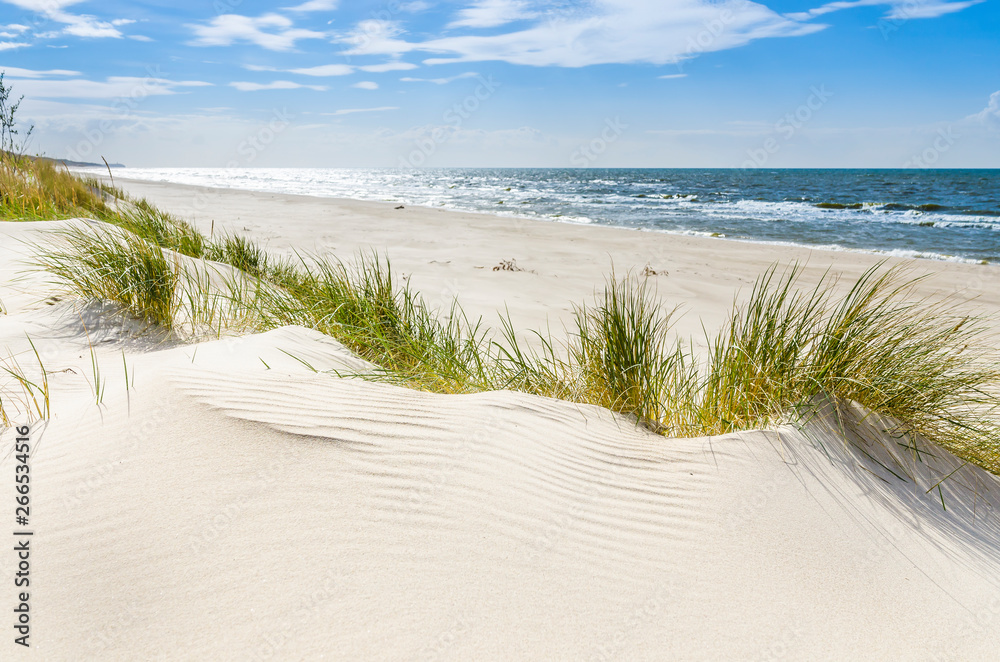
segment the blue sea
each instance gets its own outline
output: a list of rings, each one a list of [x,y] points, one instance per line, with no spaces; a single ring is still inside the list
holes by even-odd
[[[480,212],[558,222],[604,225],[647,231],[718,237],[733,240],[775,243],[957,261],[1000,263],[1000,170],[786,169],[417,169],[124,168],[119,176],[146,180],[248,190],[379,201]]]

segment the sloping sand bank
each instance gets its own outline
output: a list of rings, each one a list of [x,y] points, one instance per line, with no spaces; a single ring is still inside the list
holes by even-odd
[[[112,310],[47,299],[54,293],[37,274],[12,282],[23,239],[59,225],[0,227],[1,297],[9,314],[0,317],[0,356],[13,354],[30,367],[29,333],[50,373],[53,419],[33,429],[32,649],[15,648],[9,631],[2,650],[21,659],[566,659],[998,659],[1000,643],[1000,479],[921,444],[919,458],[888,436],[870,447],[855,440],[851,424],[819,419],[805,427],[701,439],[663,439],[601,409],[508,392],[455,396],[428,394],[329,374],[362,365],[335,341],[300,327],[186,345],[135,337]],[[4,605],[13,599],[14,554],[0,555]],[[1,480],[13,476],[12,432],[2,434]],[[106,388],[100,403],[94,393],[91,345]]]

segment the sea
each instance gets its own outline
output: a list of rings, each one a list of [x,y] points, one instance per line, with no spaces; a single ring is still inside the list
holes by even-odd
[[[118,176],[158,182],[375,201],[494,214],[553,222],[610,226],[642,231],[713,237],[734,240],[978,263],[1000,263],[1000,170],[970,169],[557,169],[459,168],[423,169],[259,168],[116,168]]]

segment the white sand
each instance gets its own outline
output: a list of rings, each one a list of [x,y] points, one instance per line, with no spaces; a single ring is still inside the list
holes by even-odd
[[[654,436],[603,410],[511,392],[446,397],[331,376],[321,371],[360,365],[339,343],[306,329],[288,327],[249,337],[182,345],[134,337],[102,306],[44,301],[55,293],[40,274],[14,280],[27,240],[40,240],[61,223],[0,225],[0,352],[30,365],[27,332],[41,352],[52,386],[53,419],[33,432],[32,649],[15,648],[11,628],[0,647],[2,659],[419,659],[659,659],[915,659],[996,660],[1000,653],[1000,479],[965,465],[937,489],[926,491],[961,463],[944,452],[918,463],[890,439],[869,447],[827,425],[681,441]],[[371,204],[220,191],[198,215],[199,227],[250,228],[276,251],[380,248],[429,295],[451,283],[469,312],[488,314],[507,301],[519,325],[566,321],[568,306],[598,288],[611,255],[620,270],[647,264],[671,272],[658,280],[665,300],[687,304],[689,329],[701,313],[711,329],[723,317],[734,295],[773,260],[806,256],[806,251],[555,224],[548,225]],[[995,268],[918,261],[915,270],[938,273],[925,292],[983,293],[974,306],[999,311]],[[874,261],[870,256],[813,252],[809,278],[832,264],[852,276]],[[184,187],[127,184],[181,215],[193,194]],[[0,552],[0,608],[12,608],[13,553]],[[88,338],[94,344],[107,390],[101,406],[95,402]],[[2,436],[1,486],[13,476],[10,431]],[[490,271],[499,260],[512,258],[538,274]],[[126,390],[121,354],[134,381]]]

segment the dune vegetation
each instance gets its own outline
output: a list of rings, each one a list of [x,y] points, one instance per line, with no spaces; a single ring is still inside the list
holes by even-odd
[[[914,281],[903,271],[879,265],[866,272],[842,297],[832,276],[808,288],[800,287],[798,267],[773,268],[759,278],[748,298],[732,307],[727,324],[715,335],[706,335],[707,351],[671,332],[672,311],[664,308],[642,275],[612,276],[595,300],[576,309],[575,324],[562,339],[538,332],[529,343],[506,317],[498,333],[466,318],[457,302],[447,311],[431,310],[416,291],[398,281],[387,258],[373,254],[359,255],[350,263],[323,256],[275,257],[243,236],[204,237],[191,225],[100,181],[79,179],[48,162],[6,156],[0,168],[4,192],[0,216],[11,221],[89,216],[109,225],[81,225],[63,232],[63,243],[44,249],[37,262],[79,297],[113,301],[131,316],[181,337],[264,330],[287,324],[301,324],[332,336],[375,367],[362,376],[434,392],[455,393],[508,389],[601,406],[636,418],[642,424],[666,436],[715,435],[803,420],[822,401],[842,412],[854,406],[892,422],[892,434],[911,446],[919,438],[939,444],[962,458],[1000,475],[1000,362],[988,324],[943,302],[914,300]]]

